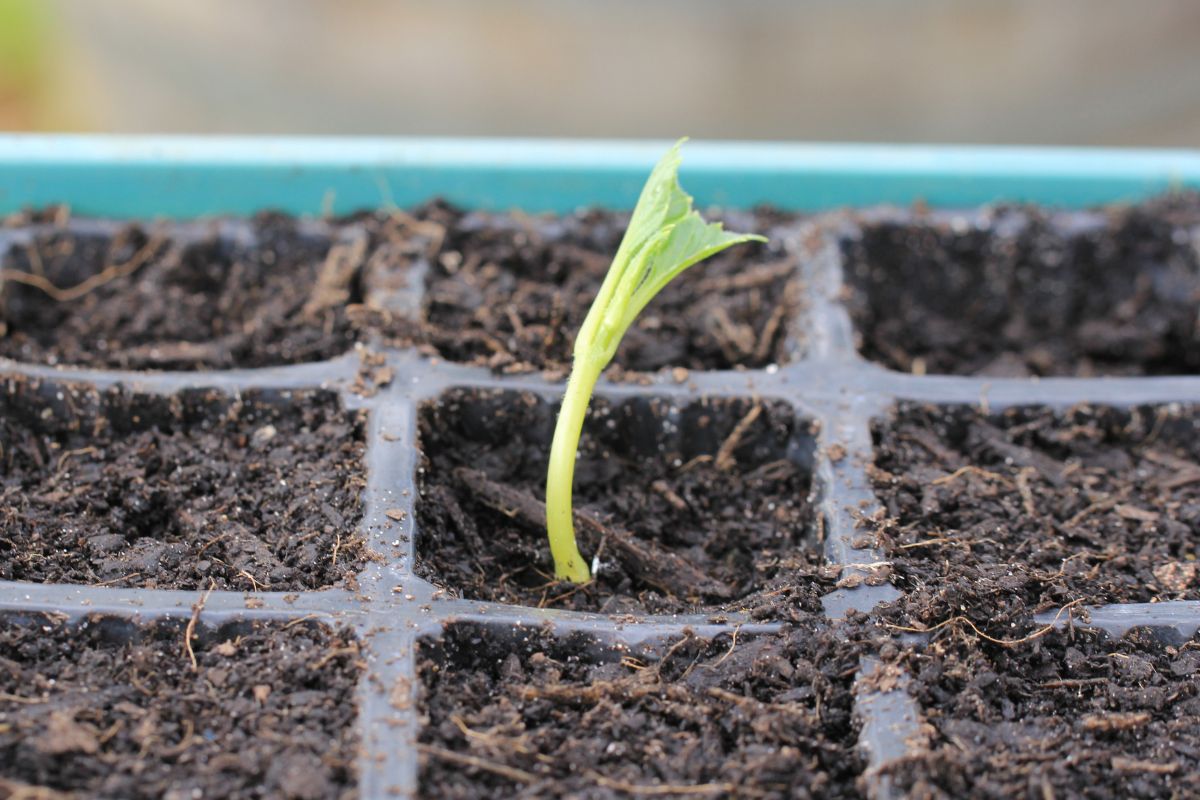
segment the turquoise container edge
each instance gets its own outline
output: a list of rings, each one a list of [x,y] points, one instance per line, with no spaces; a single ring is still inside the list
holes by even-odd
[[[337,214],[389,205],[406,207],[436,196],[473,208],[563,211],[587,205],[630,208],[650,168],[670,142],[503,139],[458,139],[36,135],[0,135],[0,214],[55,203],[67,203],[75,213],[119,218],[142,217],[187,218],[273,209],[306,215]],[[798,211],[922,202],[936,208],[966,207],[995,202],[1033,202],[1066,209],[1133,201],[1174,188],[1200,188],[1200,151],[719,142],[692,141],[685,147],[681,181],[701,205],[748,207],[763,202]]]

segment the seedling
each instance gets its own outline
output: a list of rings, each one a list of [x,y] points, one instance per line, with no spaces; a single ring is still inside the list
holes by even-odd
[[[572,501],[573,476],[578,445],[589,402],[599,376],[612,359],[626,330],[654,296],[685,269],[731,246],[748,241],[767,241],[762,236],[724,232],[720,223],[706,223],[692,207],[692,198],[680,188],[677,175],[683,138],[667,152],[652,171],[642,191],[616,255],[575,340],[572,368],[553,438],[546,487],[546,511],[548,536],[557,578],[579,583],[590,580],[590,571],[578,548],[574,531]]]

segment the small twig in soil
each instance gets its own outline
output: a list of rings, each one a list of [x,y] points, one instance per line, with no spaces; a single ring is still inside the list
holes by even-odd
[[[71,302],[84,296],[112,281],[129,275],[138,270],[166,240],[162,237],[153,237],[124,264],[106,266],[102,271],[71,287],[65,288],[58,287],[42,275],[10,269],[0,269],[0,282],[7,281],[24,284],[40,290],[57,302]]]
[[[736,647],[739,633],[742,626],[738,625],[732,632],[730,649],[716,661],[710,664],[704,664],[698,665],[702,668],[715,669],[725,662],[733,653]]]
[[[185,628],[185,640],[184,644],[186,653],[189,658],[193,672],[198,670],[198,662],[192,646],[191,641],[195,634],[195,629],[201,613],[208,599],[215,587],[215,580],[210,577],[210,587],[192,607],[192,614]]]
[[[532,783],[538,780],[537,776],[528,772],[484,759],[433,745],[419,743],[417,747],[420,752],[441,760],[483,770],[520,783]]]
[[[789,305],[786,300],[776,305],[772,314],[769,318],[760,334],[752,357],[757,361],[763,361],[768,357],[776,335]]]
[[[958,624],[964,624],[982,639],[1001,646],[1010,647],[1026,643],[1042,637],[1055,629],[1055,624],[1064,612],[1084,601],[1083,597],[1065,605],[1056,613],[1054,621],[1026,636],[1008,640],[995,638],[985,633],[975,625],[973,621],[966,617],[961,615],[950,618],[927,628],[921,628],[895,625],[885,622],[886,626],[895,630],[918,633],[931,633],[941,628]]]
[[[355,643],[344,647],[333,648],[328,651],[317,661],[310,665],[310,669],[314,671],[319,670],[335,658],[345,655],[358,655],[359,649]]]
[[[1011,487],[1014,484],[1006,477],[997,473],[991,472],[975,466],[968,465],[960,468],[949,474],[933,480],[930,484],[939,486],[949,483],[967,475],[976,475],[987,480],[994,480]]]
[[[192,746],[195,730],[194,724],[190,718],[183,718],[183,724],[187,730],[176,745],[165,749],[158,752],[158,756],[164,758],[173,758],[182,754]]]
[[[660,479],[651,482],[651,489],[662,496],[671,506],[680,511],[686,511],[688,507],[687,503],[678,494],[674,492],[670,486],[665,480]]]
[[[112,585],[128,579],[132,579],[140,576],[141,572],[135,572],[119,577],[110,579],[106,581],[94,584],[94,586],[99,587]]]
[[[1064,679],[1046,682],[1038,685],[1041,688],[1051,689],[1056,688],[1065,688],[1089,685],[1103,684],[1108,682],[1110,678],[1104,677],[1098,677],[1094,678],[1074,679]]]
[[[331,566],[336,568],[337,558],[341,543],[341,538],[340,534],[337,534],[335,540],[332,550],[331,561]]]
[[[1127,496],[1131,490],[1128,486],[1115,494],[1108,497],[1100,501],[1093,503],[1074,515],[1063,524],[1063,528],[1073,528],[1093,513],[1106,510],[1113,507]]]
[[[74,456],[90,453],[94,454],[98,452],[97,448],[93,446],[90,446],[64,452],[60,457],[56,466],[56,472],[61,472],[66,461],[70,458]]]
[[[1112,769],[1116,772],[1145,772],[1159,774],[1172,774],[1178,771],[1180,767],[1179,762],[1159,763],[1119,756],[1114,756],[1111,761]]]
[[[656,796],[713,794],[757,796],[757,792],[750,793],[746,787],[725,783],[713,783],[686,785],[682,784],[634,784],[608,778],[594,771],[588,770],[587,776],[605,788],[637,795]]]
[[[227,531],[222,533],[211,539],[207,542],[197,551],[196,556],[201,555],[206,550],[213,545],[228,537],[230,533]]]
[[[1018,471],[1016,478],[1016,483],[1023,502],[1023,507],[1027,515],[1036,519],[1040,519],[1040,515],[1037,510],[1030,482],[1030,478],[1038,473],[1030,467],[1025,467]]]
[[[752,407],[735,426],[729,435],[721,445],[714,458],[714,463],[717,468],[723,471],[727,471],[735,465],[733,454],[746,432],[762,413],[762,403],[756,398]]]
[[[44,703],[47,700],[43,698],[28,698],[4,692],[0,692],[0,702],[8,702],[31,705]]]

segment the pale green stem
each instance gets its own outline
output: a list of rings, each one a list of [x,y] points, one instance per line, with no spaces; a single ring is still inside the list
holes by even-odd
[[[604,366],[601,360],[584,357],[575,360],[558,417],[551,450],[546,489],[547,532],[557,578],[583,584],[590,579],[589,567],[578,549],[573,525],[572,494],[576,456],[583,425],[592,393]]]

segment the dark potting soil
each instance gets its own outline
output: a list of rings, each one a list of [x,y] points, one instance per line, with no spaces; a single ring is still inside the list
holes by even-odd
[[[425,309],[429,339],[442,357],[512,371],[569,369],[573,340],[604,277],[627,224],[628,214],[592,210],[559,217],[463,212],[447,206],[427,206],[421,219],[443,227],[444,235],[430,262]],[[662,291],[628,331],[613,362],[625,370],[652,371],[665,367],[701,369],[755,368],[788,360],[786,343],[799,301],[797,258],[783,249],[783,231],[796,217],[765,210],[756,213],[730,212],[712,217],[723,220],[729,230],[767,234],[771,243],[739,245],[685,272]]]
[[[364,439],[362,416],[342,409],[333,393],[244,394],[238,399],[197,389],[166,397],[7,378],[0,384],[0,577],[5,580],[188,589],[291,590],[322,588],[353,575],[365,561],[365,549],[355,530],[361,511]]]
[[[357,748],[355,687],[360,669],[358,645],[349,633],[311,625],[242,623],[213,630],[200,626],[191,644],[195,668],[185,647],[185,626],[182,620],[137,627],[124,620],[97,618],[69,625],[50,617],[0,618],[0,796],[58,800],[73,797],[190,799],[194,797],[319,799],[355,797]]]
[[[679,640],[667,647],[663,657],[605,648],[579,635],[557,639],[539,630],[494,631],[470,625],[451,626],[440,640],[425,640],[420,648],[421,712],[426,722],[420,735],[421,793],[428,798],[574,797],[605,798],[696,795],[778,798],[860,798],[855,783],[864,766],[856,749],[857,731],[852,719],[851,681],[858,666],[858,651],[835,634],[811,623],[775,636]]]
[[[860,352],[867,358],[902,372],[1005,376],[1195,374],[1200,371],[1200,327],[1196,323],[1200,291],[1200,195],[1188,193],[1109,213],[1106,225],[1072,228],[1057,224],[1035,209],[1002,209],[984,217],[981,225],[971,220],[868,225],[860,238],[844,242],[849,309],[858,331]]]
[[[964,610],[978,622],[1018,617],[1032,610],[1060,607],[1077,600],[1095,603],[1200,599],[1200,539],[1200,418],[1193,407],[1144,407],[1127,410],[1082,405],[1060,413],[1043,408],[1017,408],[989,416],[966,406],[933,407],[901,404],[893,420],[881,420],[873,426],[877,452],[871,478],[890,521],[879,530],[909,611],[925,622],[937,622]]]
[[[415,345],[450,360],[486,365],[501,371],[566,370],[573,340],[620,241],[628,215],[597,210],[562,216],[466,212],[435,200],[409,212],[383,211],[312,226],[280,214],[262,214],[248,220],[215,220],[185,237],[150,223],[64,230],[65,212],[54,209],[7,220],[10,237],[23,226],[38,225],[41,234],[0,251],[0,356],[27,362],[133,369],[199,370],[301,363],[335,357],[379,335],[400,346]],[[665,367],[708,369],[761,366],[786,361],[799,294],[796,257],[785,252],[781,238],[794,217],[765,210],[724,214],[730,228],[772,235],[771,245],[741,245],[688,272],[665,289],[627,334],[613,370],[653,371]]]
[[[820,553],[812,532],[813,513],[809,500],[813,430],[786,404],[709,398],[679,408],[662,399],[594,400],[581,442],[575,480],[576,530],[585,559],[598,554],[602,565],[593,582],[582,587],[554,581],[545,530],[543,481],[558,407],[532,395],[513,392],[454,390],[422,408],[420,418],[421,466],[417,512],[416,568],[419,575],[466,597],[507,603],[611,612],[672,613],[731,606],[783,619],[798,607],[817,608],[817,596],[828,587],[819,576]]]
[[[301,235],[293,218],[263,214],[244,224],[242,234],[220,236],[220,224],[214,221],[210,233],[192,242],[169,238],[150,223],[119,227],[113,235],[54,232],[40,235],[27,245],[15,245],[1,264],[7,277],[0,292],[0,356],[22,361],[134,369],[211,369],[265,366],[327,359],[349,350],[357,337],[348,310],[360,300],[357,263],[351,271],[339,272],[338,250],[327,237]],[[38,286],[16,280],[17,275],[34,276]]]
[[[911,688],[933,733],[931,744],[891,770],[906,798],[1088,798],[1092,800],[1124,800],[1128,798],[1196,798],[1200,792],[1200,640],[1171,647],[1138,630],[1118,641],[1103,639],[1093,632],[1070,630],[1050,633],[1016,647],[1001,647],[948,635],[933,642],[927,650],[909,656],[914,675]]]

